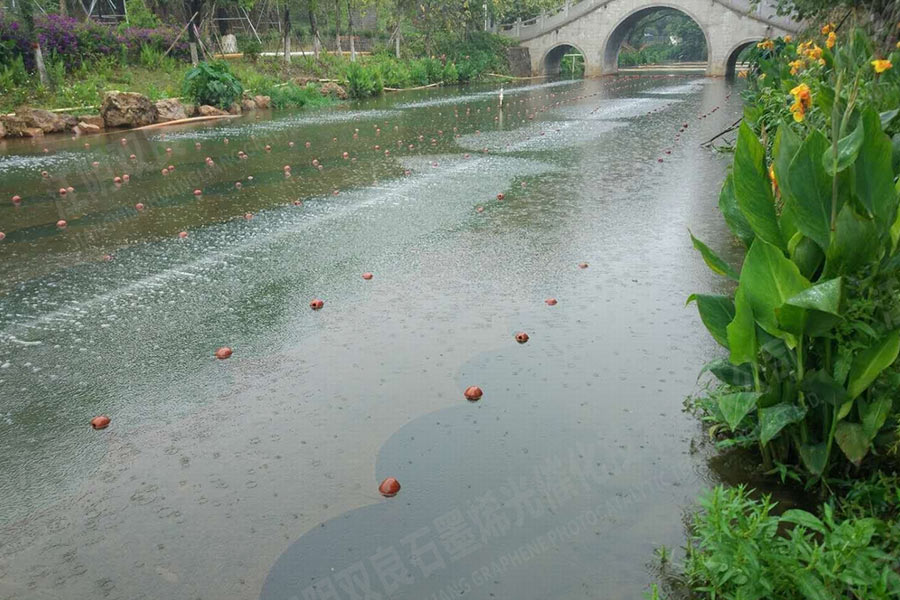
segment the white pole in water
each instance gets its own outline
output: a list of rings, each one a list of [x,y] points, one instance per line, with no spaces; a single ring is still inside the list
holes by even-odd
[[[502,84],[500,89],[499,96],[499,106],[502,107],[503,105],[503,87]]]

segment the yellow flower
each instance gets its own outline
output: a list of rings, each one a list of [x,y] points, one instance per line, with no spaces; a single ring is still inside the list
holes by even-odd
[[[765,39],[757,44],[757,48],[765,49],[770,51],[774,50],[774,42],[769,39]]]
[[[797,59],[797,60],[789,62],[791,69],[790,74],[793,76],[797,75],[801,70],[805,68],[805,63],[803,59]]]
[[[822,58],[823,51],[818,45],[814,44],[806,51],[806,55],[811,59],[818,60]]]
[[[785,35],[783,38],[785,43],[791,43],[792,40],[792,36],[790,35]]]
[[[760,74],[758,78],[761,82],[764,78],[765,80],[766,75],[765,73]]]
[[[873,66],[876,73],[880,74],[887,70],[892,68],[892,64],[890,60],[882,59],[874,60],[871,63]]]
[[[835,27],[834,24],[830,23],[822,27],[821,30],[822,35],[827,35],[833,32]]]
[[[800,122],[804,121],[805,113],[811,105],[811,95],[809,87],[804,82],[790,90],[790,94],[794,97],[795,101],[790,108],[795,121]]]
[[[833,31],[828,33],[828,36],[826,42],[826,46],[830,49],[834,47],[836,40],[836,35]]]
[[[900,49],[900,41],[898,41],[896,45],[897,48]]]

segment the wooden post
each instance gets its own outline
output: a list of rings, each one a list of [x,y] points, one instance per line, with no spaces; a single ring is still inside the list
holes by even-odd
[[[45,86],[49,84],[49,80],[44,63],[40,44],[35,44],[34,51],[36,68],[38,69],[40,83]]]
[[[289,7],[285,4],[284,13],[284,21],[283,34],[284,38],[283,42],[284,54],[284,60],[287,64],[291,62],[291,42],[290,38],[291,30],[291,25],[289,11]]]
[[[199,62],[197,47],[196,43],[190,42],[189,46],[190,50],[191,61],[193,66],[197,66]]]

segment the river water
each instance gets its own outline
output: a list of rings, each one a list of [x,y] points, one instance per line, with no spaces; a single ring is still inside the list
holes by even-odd
[[[703,458],[689,451],[699,425],[681,410],[702,364],[717,352],[685,298],[692,292],[723,289],[692,249],[687,229],[726,255],[735,251],[715,206],[728,159],[698,146],[739,116],[740,100],[726,81],[689,76],[639,76],[506,87],[502,111],[493,85],[407,93],[316,112],[261,113],[204,126],[17,142],[0,147],[0,389],[0,599],[245,599],[393,598],[622,599],[642,597],[652,579],[653,548],[684,544],[683,513],[711,477]],[[388,500],[378,494],[378,482],[390,475],[401,481],[401,492]],[[101,413],[113,419],[108,429],[94,432],[88,422]],[[480,402],[469,403],[462,391],[472,384],[485,390]],[[234,348],[228,361],[212,357],[220,345]],[[309,310],[313,298],[325,300],[323,310]],[[513,338],[521,330],[531,337],[524,345]]]

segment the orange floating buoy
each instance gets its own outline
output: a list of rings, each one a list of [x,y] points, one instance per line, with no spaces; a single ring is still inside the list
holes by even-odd
[[[370,272],[366,272],[362,274],[362,278],[365,280],[370,280],[373,278],[373,274]]]
[[[182,239],[184,239],[188,237],[188,232],[184,231],[180,231],[182,232],[179,232],[179,237]]]
[[[584,269],[588,268],[589,264],[585,262],[582,262],[578,264],[578,266],[579,268]]]
[[[129,160],[136,160],[137,158],[135,154],[131,154],[129,158],[131,159]]]
[[[484,207],[483,206],[479,206],[476,208],[476,212],[481,213],[483,213],[484,209]]]
[[[49,176],[49,174],[45,169],[41,174],[43,178],[48,178]]]
[[[554,298],[549,298],[545,300],[545,303],[549,306],[553,306],[557,304],[557,300]]]
[[[113,180],[114,184],[118,185],[122,183],[122,178],[118,176],[115,176]]]
[[[469,386],[464,392],[465,397],[470,401],[477,401],[483,396],[483,392],[481,388],[476,386]]]
[[[67,222],[64,220],[58,220],[56,224],[58,228],[63,229],[67,227]]]
[[[202,191],[199,189],[195,189],[193,193],[195,196],[199,196],[202,195]]]
[[[135,205],[135,209],[140,212],[141,210],[142,212],[145,208],[145,205],[142,203],[138,203]]]
[[[228,359],[232,356],[233,352],[230,347],[221,347],[215,351],[215,358],[222,360]]]
[[[385,497],[395,497],[401,488],[399,481],[396,478],[388,477],[379,485],[379,492]]]
[[[67,194],[67,189],[65,188],[60,188],[59,191],[59,195],[64,196]]]
[[[6,236],[4,232],[0,231],[0,241],[4,240]]]
[[[505,197],[506,196],[502,193],[498,193],[497,196],[498,201],[502,201]]]
[[[249,220],[253,218],[253,214],[248,212],[249,213],[245,213],[244,218],[247,220]]]
[[[111,421],[109,417],[104,415],[100,415],[93,418],[90,422],[92,428],[96,430],[100,430],[104,429],[108,427]]]
[[[515,338],[518,343],[522,344],[526,343],[529,339],[529,335],[524,332],[520,332],[515,335]]]
[[[320,299],[312,299],[314,300],[310,301],[309,305],[312,310],[318,310],[322,309],[324,305],[324,301]]]
[[[108,262],[113,260],[113,256],[109,254],[105,254],[103,258],[104,260]]]
[[[122,177],[123,182],[127,182],[126,183],[130,181],[130,175],[126,173],[127,174],[123,174]]]
[[[17,195],[14,195],[11,200],[14,205],[18,205],[21,204],[22,200],[21,196]]]

